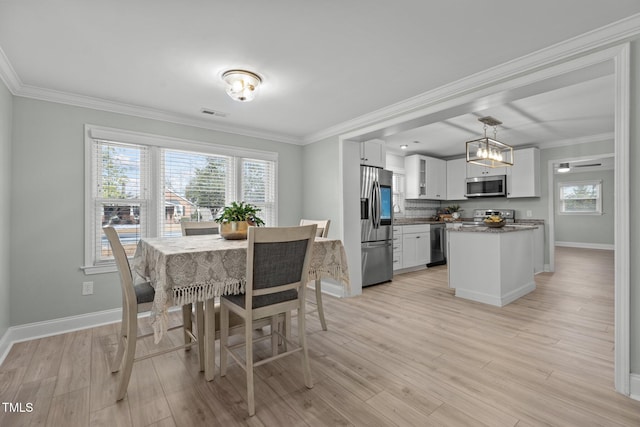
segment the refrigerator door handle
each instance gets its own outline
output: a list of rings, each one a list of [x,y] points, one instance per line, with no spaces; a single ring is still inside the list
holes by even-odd
[[[380,185],[378,181],[375,181],[376,197],[376,215],[375,219],[376,223],[374,227],[379,228],[381,224],[381,194]]]
[[[371,202],[372,224],[374,229],[377,229],[379,226],[379,220],[378,216],[379,214],[378,210],[379,206],[379,201],[378,197],[379,195],[377,187],[377,181],[374,181],[372,185],[371,194]]]

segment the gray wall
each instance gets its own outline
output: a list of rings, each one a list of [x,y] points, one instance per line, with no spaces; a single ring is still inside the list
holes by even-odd
[[[10,207],[12,216],[10,324],[17,325],[116,308],[121,304],[119,284],[115,273],[86,276],[80,269],[84,260],[84,123],[193,140],[277,152],[279,156],[278,175],[278,208],[279,224],[297,224],[302,213],[302,147],[298,146],[134,117],[24,98],[15,97],[13,113],[13,181]],[[88,280],[94,281],[94,295],[81,297],[81,283]]]
[[[612,170],[599,172],[559,174],[555,175],[554,186],[555,198],[555,242],[561,242],[604,244],[614,245],[614,227],[615,223],[614,200],[614,174]],[[564,182],[583,181],[602,180],[602,215],[566,215],[558,214],[557,193],[557,185]]]
[[[13,97],[0,79],[0,200],[4,200],[3,207],[0,211],[0,247],[0,340],[10,325],[10,263],[10,249],[11,217],[9,209],[11,202],[12,143],[12,131]]]
[[[336,238],[341,238],[342,223],[341,206],[341,200],[339,164],[339,146],[337,137],[306,145],[303,151],[303,171],[302,178],[304,189],[302,198],[303,202],[303,217],[309,219],[330,219],[329,237]]]

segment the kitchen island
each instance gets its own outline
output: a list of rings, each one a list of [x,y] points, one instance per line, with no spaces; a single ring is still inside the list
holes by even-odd
[[[492,228],[484,226],[462,225],[448,229],[448,256],[449,286],[455,289],[455,296],[501,307],[535,290],[534,271],[534,239],[533,232],[538,226],[523,226],[507,225],[501,228]]]

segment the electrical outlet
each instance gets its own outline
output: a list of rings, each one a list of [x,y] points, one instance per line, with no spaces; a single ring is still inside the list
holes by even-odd
[[[93,288],[94,282],[90,281],[91,282],[83,282],[82,285],[82,295],[92,295],[93,293]]]
[[[531,210],[527,210],[526,212],[526,216],[528,217],[532,217],[532,212]]]

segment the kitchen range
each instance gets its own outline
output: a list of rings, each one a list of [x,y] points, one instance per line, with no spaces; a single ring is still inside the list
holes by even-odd
[[[463,222],[463,225],[485,225],[484,220],[489,217],[494,216],[498,216],[502,218],[507,224],[515,224],[515,210],[511,209],[473,209],[473,217],[472,221],[468,222]]]

